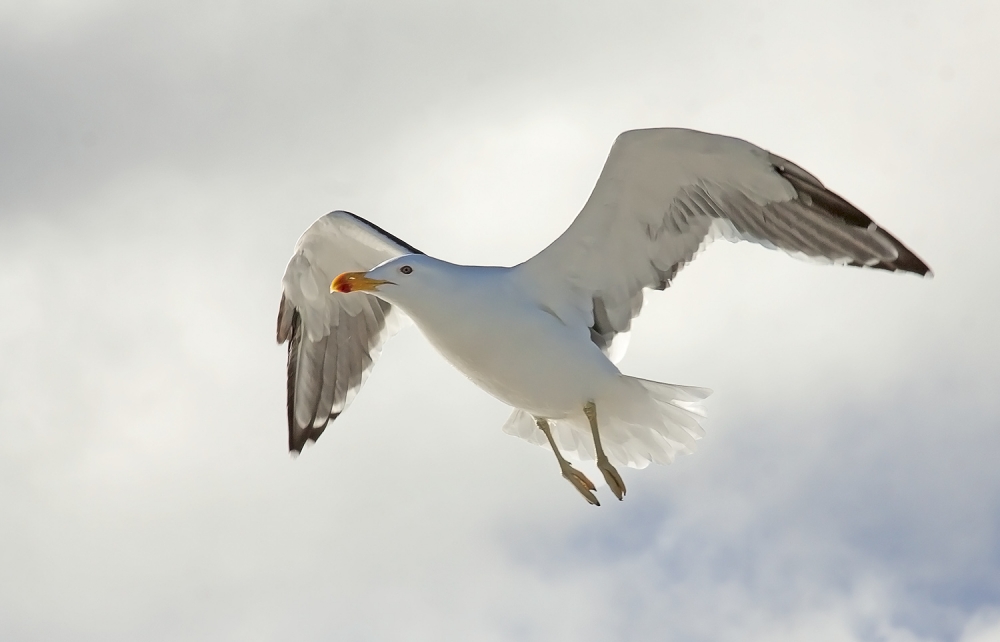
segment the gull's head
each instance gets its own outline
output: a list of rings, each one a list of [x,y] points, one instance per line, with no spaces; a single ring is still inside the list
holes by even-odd
[[[435,268],[438,261],[424,255],[410,254],[391,259],[366,272],[345,272],[336,277],[331,284],[330,293],[367,292],[394,303],[399,298],[407,298],[407,294],[418,294],[425,286],[434,281]]]

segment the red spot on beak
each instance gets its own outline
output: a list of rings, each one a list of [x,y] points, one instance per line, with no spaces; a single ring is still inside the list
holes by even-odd
[[[355,274],[351,273],[342,273],[334,279],[331,285],[331,292],[348,293],[352,292],[353,288],[351,282]]]
[[[359,291],[375,291],[378,286],[388,282],[380,280],[375,280],[368,278],[364,272],[346,272],[336,277],[331,284],[330,292],[349,293]]]

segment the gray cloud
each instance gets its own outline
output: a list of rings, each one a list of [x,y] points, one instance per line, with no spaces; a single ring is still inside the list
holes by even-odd
[[[13,640],[394,639],[986,640],[1000,632],[997,425],[998,303],[991,290],[1000,269],[991,241],[1000,233],[992,185],[999,169],[997,9],[972,1],[836,5],[705,3],[338,5],[44,3],[0,15],[0,276],[0,638]],[[665,294],[650,297],[623,368],[639,376],[714,387],[707,437],[696,454],[667,467],[626,472],[628,500],[591,511],[559,477],[548,454],[500,433],[506,410],[460,377],[411,329],[391,341],[363,394],[317,445],[291,461],[283,448],[283,351],[272,344],[278,280],[294,240],[313,218],[333,208],[349,207],[429,252],[452,260],[508,263],[524,259],[563,229],[587,196],[614,135],[632,126],[687,125],[745,137],[804,164],[918,251],[938,273],[933,281],[802,264],[755,247],[713,246]]]

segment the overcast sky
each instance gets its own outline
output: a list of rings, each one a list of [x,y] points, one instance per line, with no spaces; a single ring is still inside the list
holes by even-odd
[[[980,642],[1000,640],[1000,256],[995,248],[1000,229],[1000,4],[994,0],[562,2],[153,2],[0,1],[0,639],[15,641],[487,640],[601,642],[606,640]],[[412,327],[394,338],[353,406],[296,460],[286,453],[284,350],[273,343],[281,274],[299,233],[333,208],[352,210],[429,253],[457,262],[514,264],[532,255],[565,228],[587,198],[614,137],[624,129],[682,125],[745,138],[806,167],[910,246],[935,269],[935,279],[809,264],[753,246],[716,244],[680,275],[671,290],[649,296],[621,368],[634,376],[714,388],[700,449],[668,466],[622,471],[630,494],[591,508],[560,476],[550,453],[500,432],[509,410],[457,374]]]

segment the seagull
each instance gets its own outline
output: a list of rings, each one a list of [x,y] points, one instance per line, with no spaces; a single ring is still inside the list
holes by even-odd
[[[744,240],[810,260],[932,276],[929,267],[897,239],[798,165],[740,139],[685,129],[663,128],[628,131],[617,137],[590,198],[567,230],[537,255],[513,267],[459,265],[429,256],[360,216],[339,210],[321,217],[302,234],[284,273],[277,323],[277,343],[287,343],[287,415],[290,452],[297,454],[345,411],[366,380],[385,340],[411,319],[442,356],[482,389],[514,409],[503,431],[552,450],[562,474],[590,504],[599,505],[595,484],[569,462],[594,459],[611,492],[621,501],[627,490],[616,466],[642,468],[651,463],[670,463],[677,453],[689,453],[703,433],[701,402],[711,391],[624,376],[616,364],[624,354],[629,328],[642,306],[645,289],[666,290],[681,269],[714,239]]]

